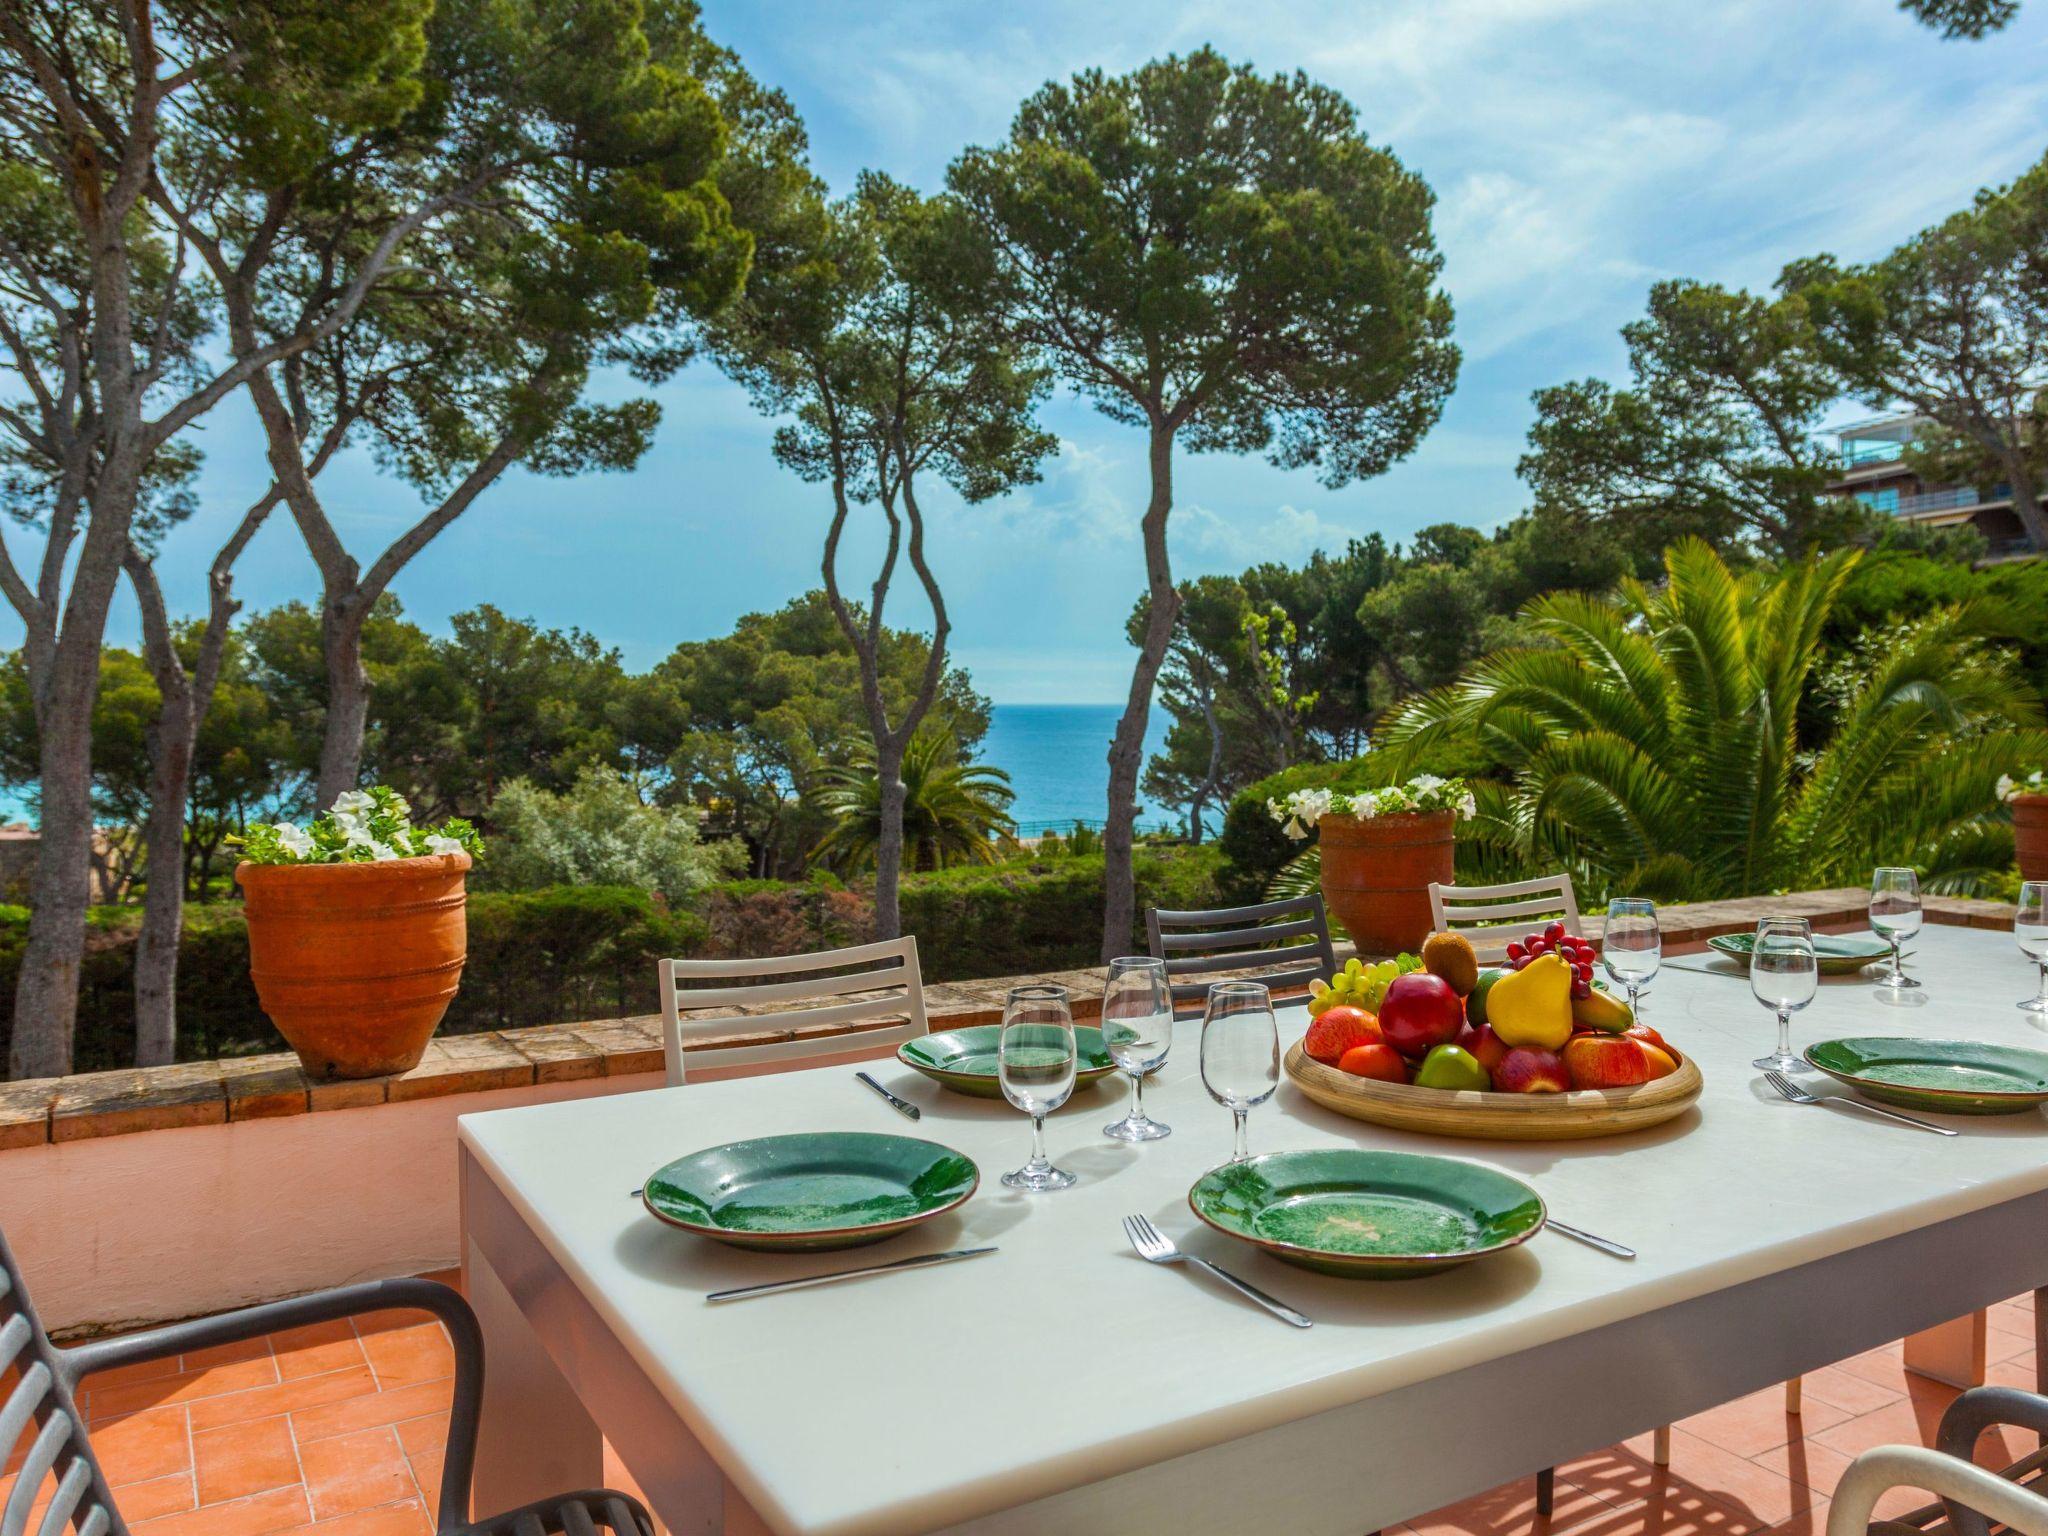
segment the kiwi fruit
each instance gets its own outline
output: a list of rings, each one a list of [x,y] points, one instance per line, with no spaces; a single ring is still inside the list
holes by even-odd
[[[1463,935],[1453,932],[1436,932],[1431,934],[1422,946],[1421,957],[1425,969],[1443,979],[1461,997],[1469,995],[1477,986],[1479,975],[1479,962],[1473,946]]]

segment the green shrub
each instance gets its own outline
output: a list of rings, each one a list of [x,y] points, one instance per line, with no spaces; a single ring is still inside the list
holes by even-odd
[[[1217,842],[1222,861],[1217,888],[1226,904],[1237,905],[1260,901],[1275,874],[1304,847],[1301,842],[1287,837],[1268,809],[1267,801],[1304,788],[1330,788],[1350,792],[1380,785],[1384,780],[1369,757],[1340,762],[1297,765],[1246,787],[1231,798]]]

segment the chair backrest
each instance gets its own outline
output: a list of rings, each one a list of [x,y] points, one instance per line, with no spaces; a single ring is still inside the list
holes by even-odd
[[[1560,918],[1569,934],[1581,937],[1581,919],[1571,876],[1561,873],[1524,881],[1487,886],[1467,886],[1431,883],[1429,891],[1433,927],[1440,931],[1465,930],[1470,938],[1508,940],[1517,938],[1533,924]]]
[[[0,1536],[55,1536],[68,1524],[81,1536],[126,1536],[127,1529],[88,1441],[84,1421],[75,1404],[72,1371],[43,1330],[27,1294],[25,1281],[4,1238],[0,1233],[0,1466],[25,1445],[25,1457],[0,1509]],[[47,1509],[37,1512],[31,1527],[31,1512],[46,1484],[54,1486]]]
[[[1165,962],[1177,1019],[1198,1016],[1206,1004],[1207,992],[1220,973],[1245,973],[1243,979],[1262,981],[1274,992],[1306,988],[1311,979],[1329,980],[1337,968],[1321,892],[1312,892],[1302,896],[1237,908],[1188,911],[1147,909],[1148,946],[1152,956]]]
[[[685,1046],[690,1041],[739,1034],[784,1036],[738,1045],[688,1051],[690,1063],[706,1066],[863,1054],[928,1032],[916,938],[907,937],[836,950],[755,959],[661,960],[659,966],[667,1082],[674,1086],[686,1081]],[[839,1026],[892,1018],[895,1025],[843,1033]],[[685,1010],[744,1010],[712,1017],[684,1018]],[[819,1006],[776,1006],[834,999]],[[711,983],[694,988],[680,983]]]

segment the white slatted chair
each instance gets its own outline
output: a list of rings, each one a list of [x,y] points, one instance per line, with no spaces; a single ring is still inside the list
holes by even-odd
[[[1442,931],[1464,930],[1469,938],[1499,938],[1504,941],[1551,919],[1561,919],[1568,934],[1581,936],[1581,917],[1571,876],[1563,873],[1490,886],[1464,886],[1431,882],[1429,893],[1433,928]]]
[[[751,1034],[794,1031],[790,1038],[688,1052],[696,1066],[750,1065],[784,1059],[854,1057],[928,1032],[916,939],[907,937],[836,950],[754,959],[664,959],[658,962],[667,1080],[672,1087],[686,1081],[685,1046],[692,1041],[743,1032]],[[746,1014],[685,1018],[687,1011],[808,1003],[821,1004]],[[895,1025],[819,1036],[820,1028],[881,1019],[896,1019]],[[708,987],[679,986],[688,982],[709,982]]]

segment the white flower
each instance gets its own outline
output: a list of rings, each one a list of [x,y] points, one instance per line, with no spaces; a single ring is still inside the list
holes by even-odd
[[[1410,794],[1420,796],[1441,787],[1446,781],[1438,776],[1427,774],[1420,774],[1411,779],[1406,787]]]
[[[400,850],[386,843],[372,839],[366,844],[370,849],[373,861],[395,860],[404,857]]]
[[[426,838],[427,853],[435,855],[443,855],[463,852],[462,844],[455,838],[449,836],[436,834]]]
[[[278,823],[272,827],[280,845],[297,859],[305,859],[314,852],[314,844],[309,832],[294,824]]]
[[[1461,819],[1470,819],[1476,815],[1476,797],[1468,791],[1458,802],[1457,810]]]
[[[357,820],[374,809],[375,801],[369,793],[359,790],[350,790],[339,795],[331,808],[330,814],[340,823]]]
[[[2017,787],[2013,779],[2008,775],[2001,775],[1996,784],[1996,795],[2002,801],[2010,801],[2017,792]]]

